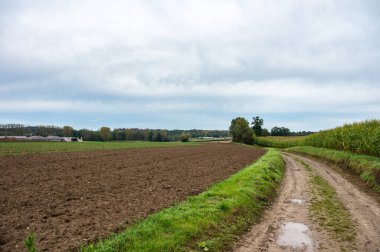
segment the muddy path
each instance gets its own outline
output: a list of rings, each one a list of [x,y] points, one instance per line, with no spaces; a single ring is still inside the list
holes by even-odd
[[[337,172],[329,167],[325,164],[312,159],[292,154],[288,154],[292,157],[296,157],[313,167],[316,172],[335,188],[340,199],[345,205],[350,212],[358,227],[358,234],[357,239],[359,251],[380,251],[380,205],[372,198],[354,186],[348,180],[344,178]]]
[[[358,251],[380,251],[380,207],[374,200],[357,189],[348,181],[336,172],[326,165],[311,159],[292,154],[284,153],[283,156],[287,167],[282,186],[279,190],[279,196],[266,211],[261,221],[256,225],[246,234],[242,238],[236,245],[234,251],[237,252],[260,251],[340,251],[340,246],[339,241],[335,240],[322,228],[310,218],[309,212],[311,196],[311,190],[309,182],[311,174],[306,171],[302,165],[297,159],[309,164],[314,171],[336,189],[339,198],[345,205],[350,212],[357,225],[358,230],[357,234],[357,247]]]

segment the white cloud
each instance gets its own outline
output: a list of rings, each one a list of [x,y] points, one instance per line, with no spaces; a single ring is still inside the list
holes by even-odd
[[[214,120],[220,122],[232,114],[247,113],[291,113],[306,112],[323,114],[336,113],[362,113],[363,117],[379,113],[380,81],[379,63],[380,59],[380,17],[376,9],[380,9],[377,1],[336,1],[322,0],[307,2],[299,0],[289,1],[173,1],[71,1],[10,1],[0,4],[0,113],[28,111],[28,113],[48,111],[80,111],[88,113],[95,113],[94,109],[129,111],[134,110],[147,114],[155,110],[185,112],[191,110],[213,116],[218,110],[218,117]]]

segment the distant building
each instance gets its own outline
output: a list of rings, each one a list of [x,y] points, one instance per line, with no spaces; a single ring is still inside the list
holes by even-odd
[[[82,138],[73,137],[69,137],[49,136],[45,137],[41,136],[29,136],[31,137],[23,136],[0,136],[0,141],[39,141],[58,142],[81,142],[83,141]]]

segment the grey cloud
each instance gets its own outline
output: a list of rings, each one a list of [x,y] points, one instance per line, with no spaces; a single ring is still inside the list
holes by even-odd
[[[15,105],[25,103],[20,93],[28,91],[30,102],[36,110],[45,103],[62,110],[66,108],[64,103],[92,104],[98,102],[110,107],[117,103],[120,107],[146,103],[146,99],[154,99],[153,103],[162,105],[154,107],[168,111],[180,101],[192,100],[177,107],[185,111],[201,103],[207,113],[211,116],[218,107],[227,118],[235,110],[242,110],[246,113],[254,113],[260,109],[264,113],[308,111],[326,113],[332,111],[353,110],[379,112],[380,103],[373,97],[379,94],[380,30],[380,4],[376,1],[333,1],[323,0],[310,2],[296,1],[112,1],[106,3],[102,1],[83,2],[73,1],[1,1],[0,9],[0,100]],[[53,103],[60,95],[64,95],[63,103]],[[325,99],[316,99],[326,92],[336,92],[325,95]],[[142,106],[149,115],[150,108]],[[339,91],[343,87],[348,90]]]

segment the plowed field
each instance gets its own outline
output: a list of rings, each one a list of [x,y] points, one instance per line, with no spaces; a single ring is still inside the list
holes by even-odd
[[[71,249],[111,234],[150,214],[183,200],[190,195],[198,194],[209,186],[228,177],[253,161],[263,154],[265,150],[232,144],[213,143],[198,146],[136,149],[83,152],[41,154],[1,157],[0,168],[0,202],[1,225],[0,234],[0,251],[24,251],[23,240],[33,231],[37,236],[37,246],[40,250],[51,251],[58,251]]]

